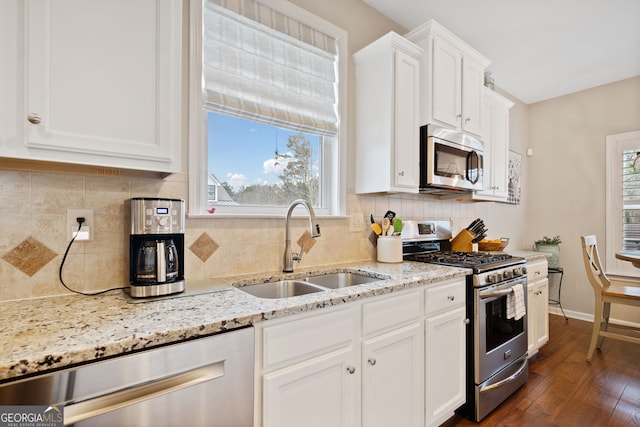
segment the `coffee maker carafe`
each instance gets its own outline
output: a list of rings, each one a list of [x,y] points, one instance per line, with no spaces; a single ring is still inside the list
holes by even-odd
[[[130,293],[132,297],[146,297],[166,295],[181,292],[185,289],[183,260],[184,256],[184,199],[136,198],[128,199],[126,208],[130,215],[129,257],[130,267],[129,271]]]

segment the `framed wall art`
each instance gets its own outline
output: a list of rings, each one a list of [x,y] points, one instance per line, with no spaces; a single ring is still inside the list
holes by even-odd
[[[522,193],[521,185],[522,167],[522,155],[513,151],[509,151],[508,170],[508,190],[507,203],[514,204],[520,204]]]

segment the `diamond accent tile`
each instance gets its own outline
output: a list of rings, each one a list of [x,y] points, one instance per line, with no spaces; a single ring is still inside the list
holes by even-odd
[[[56,253],[32,237],[30,236],[3,257],[3,259],[24,273],[31,277],[53,259],[56,255]]]
[[[211,255],[220,247],[207,233],[202,233],[196,240],[189,248],[201,261],[206,262]]]

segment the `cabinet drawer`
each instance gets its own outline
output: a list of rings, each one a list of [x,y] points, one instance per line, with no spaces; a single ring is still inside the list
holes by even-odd
[[[534,281],[548,276],[548,265],[547,261],[537,261],[530,264],[528,262],[526,266],[527,268],[527,278],[528,282]]]
[[[282,364],[290,364],[317,356],[339,348],[351,345],[353,338],[353,332],[356,328],[354,310],[353,306],[331,312],[294,319],[289,319],[284,323],[266,327],[262,330],[263,350],[263,370]]]
[[[401,294],[382,298],[376,301],[363,304],[362,312],[363,326],[363,335],[366,336],[370,334],[393,329],[416,321],[420,319],[422,311],[422,299],[420,290],[402,292]]]
[[[427,316],[452,309],[465,304],[465,281],[462,280],[457,281],[442,285],[427,289],[425,293],[426,299],[426,314]]]

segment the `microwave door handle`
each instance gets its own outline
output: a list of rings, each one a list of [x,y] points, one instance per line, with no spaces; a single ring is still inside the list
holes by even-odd
[[[467,180],[474,184],[478,182],[480,175],[479,171],[477,170],[479,166],[479,157],[476,151],[472,151],[467,154],[466,176]],[[475,177],[471,178],[471,171],[474,164],[476,171]],[[476,161],[472,161],[472,157],[474,160]]]

